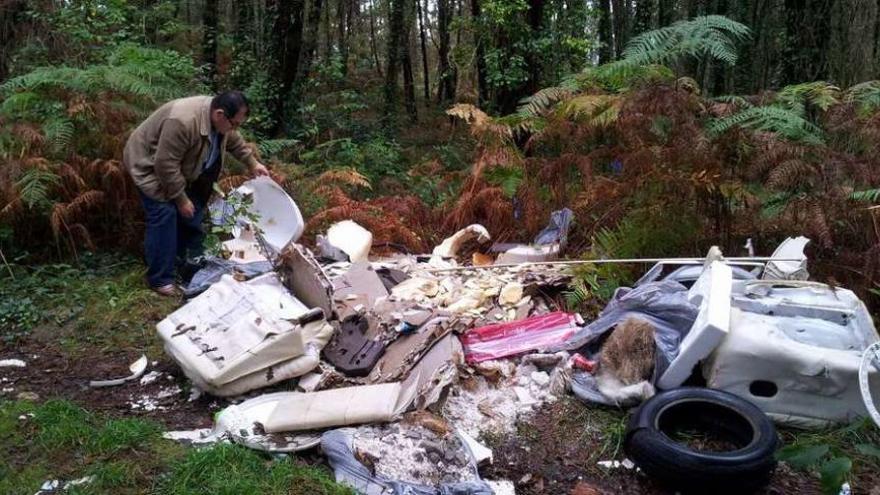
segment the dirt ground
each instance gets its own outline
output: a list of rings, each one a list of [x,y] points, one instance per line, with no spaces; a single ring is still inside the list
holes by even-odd
[[[672,495],[677,493],[656,483],[641,473],[624,467],[608,468],[598,465],[598,461],[621,460],[625,457],[616,440],[622,440],[622,430],[614,431],[612,437],[601,431],[596,431],[584,413],[585,406],[574,399],[566,399],[548,404],[534,414],[527,423],[520,424],[518,435],[501,439],[492,445],[496,457],[492,466],[482,473],[492,479],[509,479],[515,481],[518,495],[559,494],[586,495],[638,494],[655,495]],[[821,489],[818,480],[793,471],[781,464],[774,474],[770,485],[756,494],[762,495],[821,494]],[[617,412],[607,409],[609,415]]]
[[[495,453],[495,463],[480,470],[486,479],[509,480],[515,482],[517,494],[674,494],[637,471],[623,468],[603,468],[596,463],[601,460],[624,460],[619,442],[622,434],[623,416],[617,410],[600,410],[602,418],[590,418],[587,406],[571,398],[565,398],[555,403],[545,405],[528,420],[519,424],[517,434],[493,439],[489,442]],[[190,401],[190,391],[181,371],[164,355],[152,355],[148,372],[157,371],[162,375],[151,383],[142,385],[138,380],[114,387],[95,389],[88,387],[89,380],[121,377],[129,374],[128,365],[140,356],[137,352],[111,352],[73,359],[51,346],[34,342],[21,342],[16,349],[4,352],[2,357],[22,359],[28,364],[25,368],[3,368],[0,389],[6,389],[1,397],[14,398],[36,394],[36,399],[67,398],[90,410],[112,417],[133,417],[149,418],[163,424],[169,431],[210,427],[215,413],[227,405],[227,401],[205,395]],[[768,495],[821,493],[818,481],[780,465],[769,487],[758,493]],[[152,397],[153,411],[131,406],[141,397]],[[309,460],[316,460],[316,453],[304,453]]]

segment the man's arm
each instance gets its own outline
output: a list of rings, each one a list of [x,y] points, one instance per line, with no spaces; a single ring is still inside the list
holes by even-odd
[[[183,216],[192,216],[192,204],[185,193],[186,181],[181,169],[181,164],[189,144],[186,127],[176,119],[168,119],[163,122],[156,150],[154,170],[166,197],[175,202],[178,208]]]
[[[238,132],[232,130],[227,137],[227,144],[226,149],[237,159],[248,166],[249,171],[255,176],[268,176],[269,174],[267,167],[258,161],[254,155],[254,151],[244,140]]]

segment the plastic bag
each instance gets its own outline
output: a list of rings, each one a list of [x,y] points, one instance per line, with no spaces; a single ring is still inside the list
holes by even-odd
[[[468,363],[473,363],[515,355],[534,350],[542,350],[555,345],[559,345],[571,337],[580,328],[573,314],[562,312],[555,312],[516,321],[488,325],[471,330],[460,336],[465,352],[465,357]]]
[[[568,231],[570,227],[573,217],[573,212],[567,208],[562,209],[551,213],[551,217],[549,225],[542,230],[534,239],[534,244],[543,245],[558,243],[562,245],[566,244]]]
[[[655,331],[654,337],[657,349],[652,383],[656,381],[665,371],[678,354],[681,341],[693,325],[700,307],[688,302],[688,289],[677,282],[667,280],[656,282],[649,282],[633,289],[619,288],[598,318],[550,351],[566,350],[571,351],[580,350],[596,342],[608,331],[624,320],[630,317],[638,317],[651,323]],[[574,373],[571,390],[584,401],[606,404],[614,404],[599,392],[592,376],[584,373]],[[597,353],[584,352],[589,358],[595,358]]]
[[[474,481],[442,484],[438,487],[432,487],[394,480],[388,480],[374,476],[367,467],[357,460],[354,454],[352,434],[353,429],[338,429],[329,431],[323,434],[321,440],[321,447],[334,471],[336,481],[348,485],[361,495],[494,495],[491,487],[482,480]],[[468,454],[476,474],[477,469],[472,453],[468,449]],[[467,446],[463,440],[462,444]]]
[[[202,268],[194,274],[188,284],[183,290],[185,296],[189,298],[199,294],[207,290],[210,286],[219,281],[224,274],[230,274],[237,272],[243,275],[245,279],[249,279],[270,271],[274,268],[269,261],[260,261],[249,263],[239,263],[221,258],[212,256],[207,256],[202,264]]]

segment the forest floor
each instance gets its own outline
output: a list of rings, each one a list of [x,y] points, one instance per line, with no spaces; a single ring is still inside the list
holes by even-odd
[[[351,492],[332,482],[332,473],[316,449],[292,456],[271,457],[230,444],[210,449],[191,449],[160,437],[163,431],[211,427],[213,417],[227,402],[205,395],[192,399],[187,380],[163,351],[153,326],[180,303],[157,296],[143,286],[143,269],[136,260],[123,257],[88,257],[77,267],[62,265],[20,271],[16,280],[5,279],[0,289],[0,359],[21,359],[26,367],[0,367],[0,452],[6,453],[0,467],[0,494],[32,495],[45,480],[72,480],[94,475],[90,484],[73,487],[68,493],[133,493],[184,494],[192,493],[331,494]],[[518,427],[515,435],[486,439],[495,452],[494,464],[481,470],[485,478],[513,480],[518,494],[672,494],[635,470],[603,468],[597,461],[625,459],[621,446],[627,413],[619,410],[586,406],[570,397],[544,406]],[[781,465],[763,494],[822,493],[817,476]],[[88,381],[129,375],[128,366],[143,353],[148,356],[155,381],[144,384],[137,380],[117,387],[90,389]],[[862,494],[880,483],[877,473],[855,471],[852,482]],[[31,330],[14,325],[33,316]],[[783,431],[783,438],[790,440],[796,433]]]

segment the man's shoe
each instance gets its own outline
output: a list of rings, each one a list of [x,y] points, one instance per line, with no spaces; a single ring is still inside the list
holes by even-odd
[[[158,287],[150,287],[153,291],[163,296],[168,297],[178,297],[181,295],[179,289],[173,284],[168,284]]]

